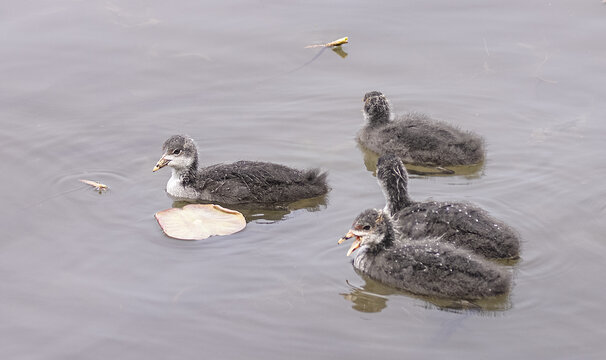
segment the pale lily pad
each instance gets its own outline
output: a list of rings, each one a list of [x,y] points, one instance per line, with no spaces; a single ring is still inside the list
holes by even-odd
[[[224,208],[218,205],[210,204],[190,204],[180,208],[172,208],[158,212],[154,215],[164,233],[170,237],[183,240],[199,240],[207,238],[214,235],[227,235],[235,233],[245,228],[246,224],[244,216],[237,211]]]

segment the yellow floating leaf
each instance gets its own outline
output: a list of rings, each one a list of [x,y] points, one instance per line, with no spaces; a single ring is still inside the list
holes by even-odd
[[[210,204],[190,204],[180,208],[172,208],[155,213],[155,217],[165,234],[170,237],[183,240],[199,240],[207,238],[214,235],[227,235],[235,233],[245,228],[246,224],[244,216],[237,211],[224,208],[218,205]]]
[[[326,47],[333,47],[342,45],[348,43],[348,37],[344,37],[325,44],[323,44],[309,45],[304,48],[307,48]]]
[[[339,39],[338,39],[332,42],[325,44],[326,47],[332,47],[342,45],[348,43],[348,37],[344,37]]]

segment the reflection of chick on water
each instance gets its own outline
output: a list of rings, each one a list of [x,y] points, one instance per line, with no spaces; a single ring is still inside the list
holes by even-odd
[[[508,294],[487,298],[470,300],[464,299],[454,299],[439,297],[418,295],[402,289],[398,289],[384,284],[371,278],[358,270],[354,269],[364,283],[358,286],[347,281],[350,290],[346,293],[340,293],[345,299],[353,303],[352,308],[357,311],[369,313],[380,312],[389,305],[389,301],[393,295],[401,295],[409,298],[421,300],[420,305],[429,309],[434,307],[440,309],[452,311],[466,310],[483,311],[501,311],[509,309],[511,305]]]
[[[353,242],[347,254],[350,255],[355,252],[354,267],[371,278],[393,287],[406,290],[415,294],[460,299],[478,299],[503,295],[509,291],[511,284],[511,277],[509,273],[495,264],[486,261],[469,252],[438,241],[432,238],[407,242],[402,239],[398,239],[389,217],[385,216],[379,211],[373,209],[365,211],[358,216],[348,234],[340,242],[353,238]]]
[[[348,284],[351,288],[349,293],[340,293],[344,298],[350,301],[354,304],[352,308],[358,311],[368,313],[379,312],[386,308],[387,306],[388,297],[383,295],[389,295],[394,293],[393,288],[389,288],[369,278],[363,274],[359,274],[364,278],[365,283],[361,288]],[[386,292],[383,288],[389,289]]]
[[[327,194],[313,198],[300,200],[292,203],[284,204],[225,204],[217,203],[219,205],[230,208],[239,212],[244,216],[247,223],[254,221],[264,223],[272,223],[283,220],[291,213],[303,209],[309,212],[314,212],[319,211],[325,208],[327,204]],[[173,201],[172,208],[181,208],[191,203],[187,201]]]

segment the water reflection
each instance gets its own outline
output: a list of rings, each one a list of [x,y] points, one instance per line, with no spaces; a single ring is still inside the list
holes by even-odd
[[[309,60],[303,64],[294,69],[287,72],[286,74],[291,74],[302,69],[318,59],[328,48],[329,47],[322,47],[320,51]],[[342,46],[333,46],[335,47],[331,47],[332,51],[340,56],[340,57],[344,59],[349,55],[343,50]]]
[[[423,300],[425,308],[459,312],[466,311],[476,311],[488,314],[497,311],[504,311],[510,309],[511,305],[508,294],[490,298],[477,300],[469,300],[441,298],[417,295],[406,291],[397,289],[383,284],[372,279],[366,275],[356,270],[356,273],[364,280],[365,284],[360,287],[355,286],[347,282],[351,290],[347,293],[341,293],[342,296],[353,303],[352,308],[360,312],[371,313],[380,312],[386,308],[390,296],[395,295],[402,295],[418,299]]]
[[[247,223],[253,221],[261,221],[274,222],[284,220],[288,214],[294,211],[304,209],[311,212],[319,211],[325,209],[327,205],[327,194],[317,197],[299,200],[295,202],[287,204],[277,204],[273,205],[261,204],[226,204],[218,202],[213,203],[229,209],[236,210],[243,214]],[[186,205],[194,203],[198,203],[207,204],[211,202],[200,202],[174,201],[172,205],[173,208],[181,208]]]
[[[439,167],[427,167],[409,164],[405,164],[407,170],[410,174],[428,176],[446,176],[459,175],[464,176],[469,179],[476,179],[481,177],[484,166],[484,162],[472,165],[449,166]],[[376,166],[379,156],[380,155],[364,147],[362,144],[358,143],[358,148],[362,151],[364,158],[364,163],[367,170],[371,172],[376,176]]]
[[[343,49],[342,46],[337,46],[332,48],[332,51],[339,55],[340,57],[344,59],[345,58],[348,56],[348,52],[347,54]]]

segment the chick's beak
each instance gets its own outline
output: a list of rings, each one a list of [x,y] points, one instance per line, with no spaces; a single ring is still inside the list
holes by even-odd
[[[163,155],[159,161],[157,163],[153,169],[153,173],[154,172],[166,166],[170,161],[165,158],[166,155]]]
[[[355,236],[351,230],[347,233],[347,234],[338,240],[338,244],[340,244],[346,241]]]
[[[360,236],[354,234],[352,230],[350,230],[346,235],[338,240],[338,244],[340,244],[352,238],[354,238],[354,240],[347,253],[347,256],[350,256],[356,249],[360,247],[362,241]]]
[[[356,249],[360,247],[361,243],[361,239],[360,237],[356,237],[354,241],[349,249],[347,253],[347,256],[350,256]]]

